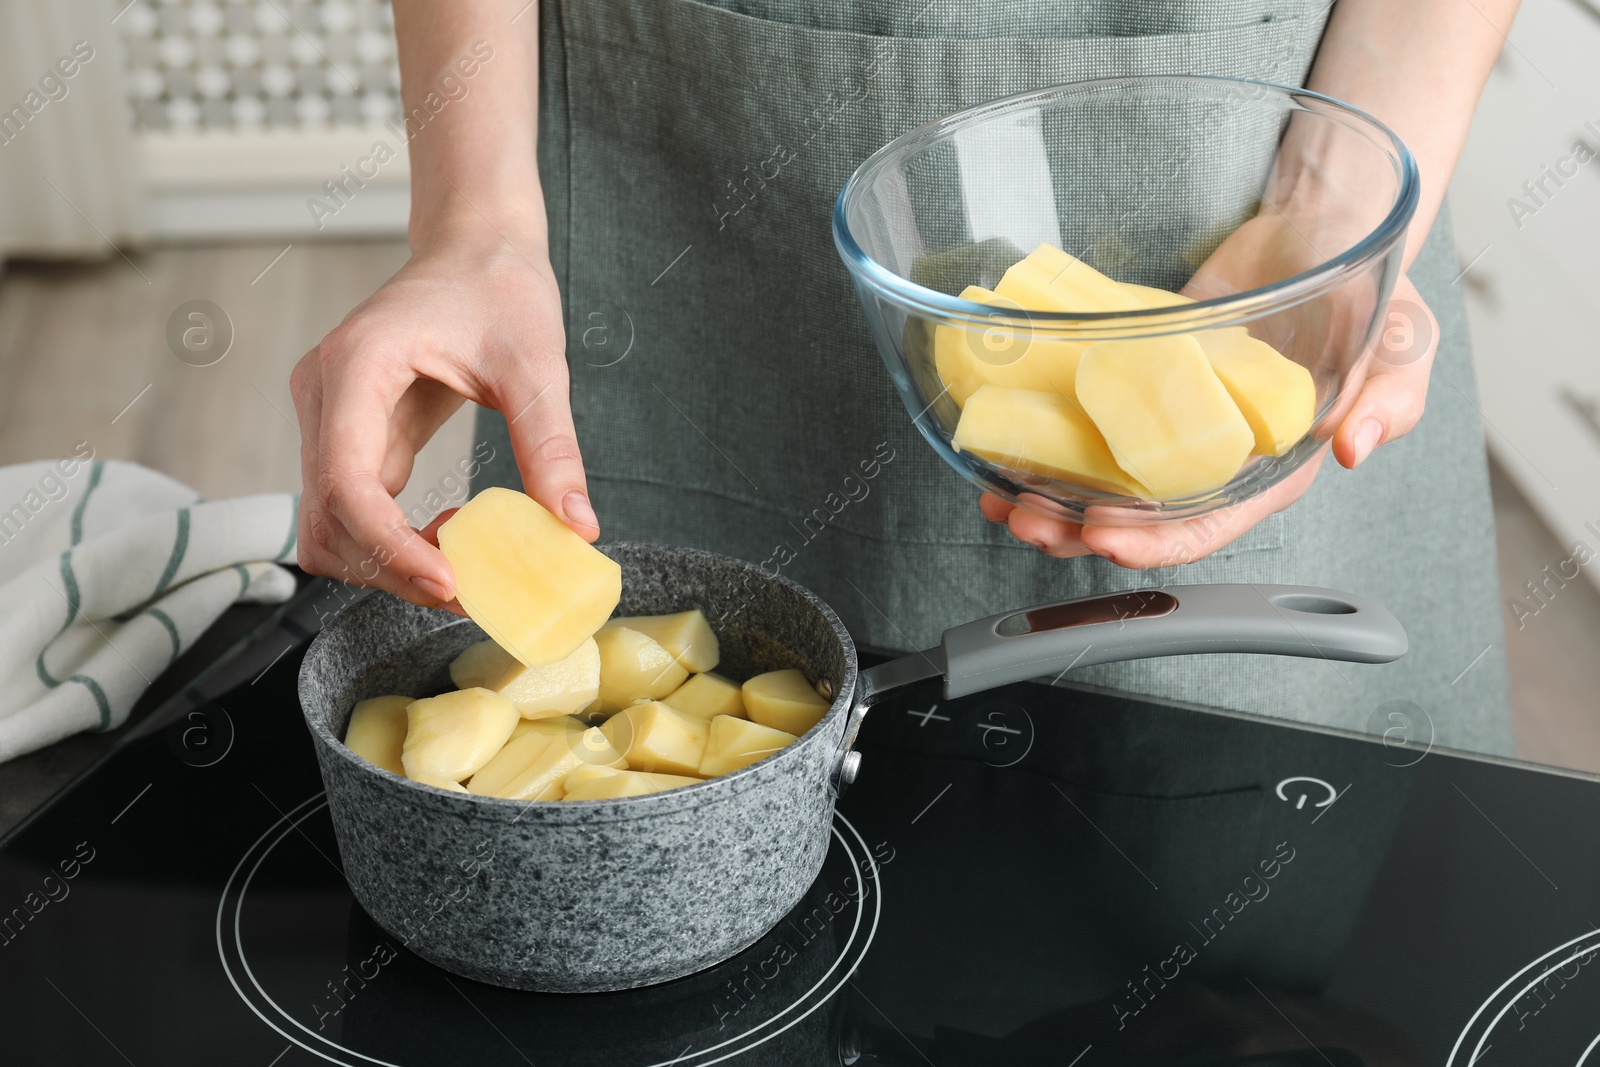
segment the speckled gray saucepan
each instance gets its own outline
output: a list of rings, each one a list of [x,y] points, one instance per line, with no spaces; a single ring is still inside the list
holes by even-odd
[[[299,695],[315,743],[344,868],[354,895],[376,922],[424,958],[459,975],[514,989],[579,992],[634,988],[682,976],[726,960],[757,940],[800,900],[824,862],[835,792],[854,778],[860,758],[850,750],[864,713],[888,689],[942,675],[950,698],[1107,660],[1208,652],[1258,652],[1382,663],[1404,654],[1407,639],[1397,620],[1373,602],[1331,591],[1279,586],[1192,586],[1097,597],[1010,612],[949,629],[940,646],[859,673],[853,641],[829,606],[799,586],[743,562],[698,551],[638,544],[604,546],[623,568],[622,615],[665,613],[699,606],[711,621],[723,647],[719,671],[737,679],[780,667],[798,667],[833,693],[832,705],[817,727],[777,754],[740,771],[675,791],[617,800],[527,803],[454,793],[409,781],[355,756],[341,741],[351,708],[360,699],[385,694],[425,695],[448,689],[451,658],[485,634],[470,621],[378,594],[333,618],[312,644],[300,672]]]

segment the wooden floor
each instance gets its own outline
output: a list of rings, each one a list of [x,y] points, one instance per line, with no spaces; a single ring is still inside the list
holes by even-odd
[[[172,475],[209,497],[298,488],[298,438],[286,381],[294,362],[406,260],[402,241],[279,245],[249,244],[162,248],[93,266],[7,265],[0,289],[0,465],[67,454],[78,441],[88,441],[102,457],[135,460]],[[1600,593],[1582,579],[1571,583],[1525,627],[1507,631],[1519,755],[1548,764],[1600,771]],[[1518,590],[1526,578],[1567,557],[1510,483],[1497,472],[1493,482],[1502,586]],[[171,354],[165,336],[167,319],[178,305],[197,298],[222,306],[232,322],[236,339],[224,360],[207,368],[188,365]],[[401,503],[409,509],[470,447],[470,408],[453,419],[423,453]]]

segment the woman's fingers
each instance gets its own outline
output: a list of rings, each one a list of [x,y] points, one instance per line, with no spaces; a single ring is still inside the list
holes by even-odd
[[[981,495],[979,503],[980,511],[988,521],[1004,525],[1016,506],[994,494],[985,492]]]
[[[340,576],[342,561],[329,545],[335,532],[328,528],[330,523],[336,524],[315,492],[315,478],[321,449],[317,439],[320,429],[322,394],[319,346],[314,348],[297,363],[290,376],[290,385],[301,437],[300,457],[302,493],[297,522],[297,564],[308,573]]]
[[[1365,460],[1376,447],[1411,432],[1423,414],[1431,370],[1437,349],[1438,323],[1409,279],[1402,277],[1384,314],[1367,377],[1355,401],[1335,431],[1332,439],[1334,455],[1343,466],[1352,469]]]
[[[329,535],[325,544],[338,553],[360,581],[382,588],[415,603],[433,605],[455,599],[453,572],[441,551],[417,536],[383,480],[383,472],[390,449],[391,415],[416,375],[398,353],[384,351],[384,342],[329,340],[321,348],[322,406],[315,475],[312,483],[319,506],[342,527],[346,540]]]
[[[1267,517],[1289,506],[1306,491],[1320,467],[1324,452],[1318,454],[1282,482],[1240,504],[1188,520],[1145,526],[1094,525],[1092,512],[1089,525],[1083,527],[1079,538],[1087,550],[1129,569],[1165,568],[1193,562],[1221,549],[1241,537]]]
[[[495,405],[507,419],[512,446],[527,493],[586,540],[592,542],[600,535],[598,519],[588,497],[586,477],[576,437],[568,394],[568,382],[563,365],[541,368],[545,373],[518,373],[514,379],[493,384]]]
[[[516,458],[529,493],[591,541],[598,535],[569,413],[560,305],[548,276],[519,254],[508,255],[498,232],[493,242],[445,242],[426,255],[415,255],[386,285],[355,310],[300,362],[290,380],[303,435],[300,563],[309,571],[384,589],[413,602],[457,610],[454,572],[435,541],[442,515],[424,531],[412,530],[395,497],[415,475],[417,453],[466,399],[502,411],[510,424]]]
[[[460,507],[451,507],[442,511],[431,520],[423,529],[418,531],[418,535],[431,545],[437,547],[439,543],[438,536],[438,529],[459,511]]]
[[[428,544],[437,547],[438,543],[438,529],[459,511],[459,507],[452,507],[442,511],[437,515],[422,529],[417,531],[417,535]],[[436,606],[466,618],[467,613],[460,604],[458,599],[453,599]]]
[[[1115,517],[1090,507],[1083,526],[1029,510],[1024,499],[1017,508],[989,493],[980,498],[980,509],[990,521],[1005,522],[1013,535],[1051,556],[1066,557],[1096,554],[1129,569],[1170,567],[1201,559],[1237,540],[1269,515],[1288,507],[1307,490],[1321,465],[1324,451],[1270,490],[1237,505],[1186,521],[1143,526],[1109,525]],[[1332,435],[1331,450],[1340,464],[1352,469],[1365,460],[1377,446],[1409,433],[1422,417],[1438,336],[1438,323],[1409,279],[1401,277],[1384,314],[1365,381]]]
[[[1045,515],[1028,509],[1030,494],[1023,494],[1019,499],[1019,506],[1010,512],[1006,519],[1009,530],[1013,536],[1031,545],[1047,555],[1058,558],[1067,558],[1086,555],[1092,551],[1085,546],[1081,538],[1083,527],[1077,523]]]
[[[1307,490],[1322,463],[1322,452],[1275,487],[1241,504],[1186,521],[1142,526],[1105,525],[1095,522],[1114,518],[1113,509],[1088,509],[1084,525],[1028,510],[1026,496],[1015,506],[989,493],[980,497],[980,509],[990,521],[1005,522],[1013,536],[1052,557],[1065,558],[1098,555],[1128,569],[1164,568],[1194,562],[1237,540],[1269,515],[1288,507]]]
[[[446,385],[427,378],[417,378],[406,390],[390,416],[388,449],[382,473],[383,483],[392,496],[398,496],[405,487],[413,472],[417,455],[439,429],[462,405],[464,398]]]

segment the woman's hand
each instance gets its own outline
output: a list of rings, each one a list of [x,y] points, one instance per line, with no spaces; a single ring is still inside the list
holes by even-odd
[[[1394,130],[1415,154],[1421,190],[1403,251],[1402,268],[1408,269],[1433,225],[1469,128],[1476,102],[1516,12],[1517,0],[1477,0],[1468,7],[1453,0],[1342,0],[1334,4],[1306,87],[1361,108]],[[988,495],[979,503],[986,517],[1007,524],[1014,535],[1055,556],[1098,554],[1126,567],[1145,568],[1197,560],[1226,545],[1303,494],[1315,475],[1325,451],[1271,491],[1212,515],[1161,527],[1133,528],[1072,524],[1034,514]],[[1338,200],[1352,191],[1387,188],[1391,175],[1371,175],[1365,152],[1346,157],[1317,139],[1315,123],[1299,130],[1293,120],[1281,143],[1269,202],[1308,205],[1305,214],[1286,208],[1305,238],[1299,250],[1282,230],[1288,219],[1265,212],[1225,241],[1191,284],[1204,283],[1208,268],[1218,282],[1236,284],[1263,270],[1270,280],[1294,274],[1273,266],[1271,257],[1285,250],[1300,256],[1311,243],[1333,249],[1350,246],[1304,229],[1304,219],[1329,220],[1316,202]],[[1331,449],[1338,462],[1353,469],[1377,447],[1410,432],[1422,414],[1437,338],[1437,325],[1414,286],[1402,275],[1380,321],[1379,337],[1365,383],[1347,408],[1336,408],[1319,432],[1331,425]],[[1326,322],[1327,336],[1350,325]]]
[[[590,542],[599,535],[571,418],[561,301],[539,237],[516,241],[479,224],[455,234],[435,235],[401,270],[301,359],[290,379],[302,436],[302,495],[298,531],[298,563],[308,571],[384,589],[416,604],[454,606],[455,580],[448,562],[429,537],[417,536],[395,499],[412,473],[416,454],[465,399],[501,411],[508,421],[516,460],[527,492]]]
[[[989,521],[1006,523],[1012,535],[1052,556],[1063,558],[1095,554],[1132,569],[1167,567],[1201,559],[1239,538],[1268,516],[1289,507],[1308,489],[1324,459],[1323,451],[1273,488],[1234,506],[1188,520],[1149,526],[1097,525],[1095,508],[1089,508],[1083,525],[1012,505],[992,494],[983,494],[979,507]],[[1341,402],[1313,432],[1329,441],[1337,462],[1353,470],[1378,446],[1410,432],[1422,415],[1438,334],[1436,322],[1414,286],[1402,274],[1381,319],[1362,387],[1354,397]],[[1266,208],[1223,241],[1183,290],[1198,300],[1236,293],[1290,276],[1328,258],[1328,253],[1348,246],[1350,235],[1324,223],[1313,230],[1315,213],[1288,215]],[[1353,368],[1337,364],[1351,352],[1350,332],[1366,330],[1368,309],[1350,301],[1316,300],[1293,308],[1283,330],[1324,340],[1310,358],[1337,381]]]

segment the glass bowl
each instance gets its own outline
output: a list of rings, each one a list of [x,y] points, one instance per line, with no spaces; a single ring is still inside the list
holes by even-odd
[[[860,166],[837,197],[832,231],[891,379],[920,432],[949,464],[982,489],[1046,514],[1113,526],[1189,518],[1241,502],[1280,482],[1322,450],[1368,373],[1377,328],[1399,272],[1405,232],[1417,205],[1418,179],[1412,154],[1392,132],[1362,111],[1310,91],[1266,83],[1205,76],[1147,76],[1076,82],[982,104],[914,129],[880,149]],[[1304,434],[1252,451],[1226,483],[1164,496],[1146,486],[1182,484],[1158,478],[1079,484],[1022,450],[995,461],[954,443],[962,408],[941,372],[939,350],[958,352],[971,382],[955,391],[965,403],[973,383],[1006,385],[1021,359],[1040,361],[1105,343],[1191,335],[1207,340],[1241,328],[1310,373]],[[993,291],[1009,267],[1047,242],[1118,282],[1174,292],[1186,288],[1195,300],[1179,303],[1151,291],[1124,304],[1032,310],[1002,297],[962,299],[968,285]],[[1157,360],[1135,367],[1132,389],[1191,390],[1189,378],[1141,367],[1167,367]]]

